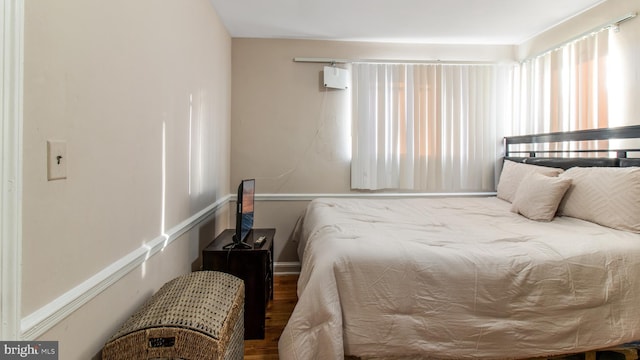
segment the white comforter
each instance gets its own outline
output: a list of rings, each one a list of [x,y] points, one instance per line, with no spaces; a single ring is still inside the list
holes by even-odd
[[[496,198],[423,198],[374,200],[354,199],[317,199],[310,204],[299,227],[302,269],[298,285],[298,302],[279,342],[280,359],[342,359],[346,354],[369,358],[520,358],[583,351],[640,339],[640,235],[611,229],[573,218],[559,217],[548,223],[534,222],[509,211],[510,204]]]

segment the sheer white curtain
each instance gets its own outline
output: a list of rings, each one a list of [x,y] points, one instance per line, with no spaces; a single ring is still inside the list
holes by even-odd
[[[506,125],[505,134],[516,135],[608,127],[608,100],[607,86],[609,59],[609,44],[610,30],[603,30],[574,41],[522,63],[519,70],[520,74],[517,86],[519,114]]]
[[[398,189],[453,192],[472,191],[493,191],[495,187],[495,164],[499,157],[503,123],[512,113],[511,91],[513,66],[480,65],[418,64],[378,64],[356,63],[353,67],[353,111],[352,188],[373,190],[384,189]]]

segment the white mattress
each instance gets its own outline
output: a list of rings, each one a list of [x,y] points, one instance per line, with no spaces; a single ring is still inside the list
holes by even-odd
[[[510,203],[493,198],[429,198],[373,200],[367,199],[317,199],[310,204],[298,229],[302,269],[298,285],[298,302],[279,342],[280,359],[342,359],[346,354],[368,358],[519,358],[575,352],[615,345],[640,339],[640,235],[611,229],[569,217],[560,217],[549,223],[534,222],[509,211]]]

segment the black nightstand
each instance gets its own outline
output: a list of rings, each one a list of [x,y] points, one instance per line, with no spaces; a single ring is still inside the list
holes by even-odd
[[[245,333],[245,339],[263,339],[265,335],[265,317],[268,301],[273,298],[273,242],[276,229],[253,229],[247,236],[245,242],[252,247],[248,249],[223,249],[224,245],[231,243],[235,230],[227,229],[214,239],[203,251],[203,270],[212,270],[225,272],[236,276],[245,281],[245,313],[244,317]],[[265,240],[261,247],[257,248],[254,242],[261,236],[266,236]]]

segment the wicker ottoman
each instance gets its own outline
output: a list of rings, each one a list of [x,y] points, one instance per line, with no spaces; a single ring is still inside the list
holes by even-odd
[[[242,359],[244,354],[244,285],[243,281],[229,274],[211,271],[199,271],[179,277],[165,284],[133,315],[123,325],[119,330],[105,345],[102,352],[102,360],[119,360],[173,358],[189,360],[226,359]]]

